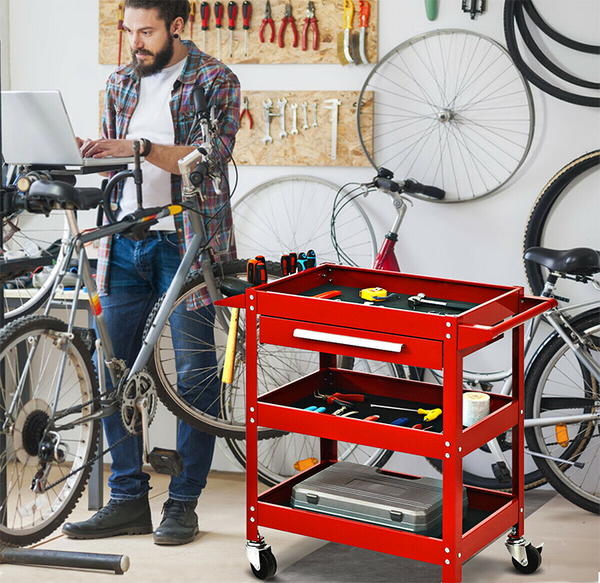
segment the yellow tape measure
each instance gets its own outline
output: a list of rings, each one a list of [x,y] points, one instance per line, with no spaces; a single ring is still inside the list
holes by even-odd
[[[388,298],[388,291],[380,287],[373,287],[371,288],[365,288],[360,290],[359,294],[362,299],[369,301],[382,301]]]

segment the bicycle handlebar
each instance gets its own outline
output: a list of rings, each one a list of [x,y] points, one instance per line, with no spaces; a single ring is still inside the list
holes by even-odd
[[[419,193],[440,200],[445,197],[445,191],[437,187],[422,184],[412,179],[408,179],[404,181],[396,181],[392,172],[383,167],[379,169],[377,177],[374,178],[373,185],[377,188],[391,192],[415,194]]]

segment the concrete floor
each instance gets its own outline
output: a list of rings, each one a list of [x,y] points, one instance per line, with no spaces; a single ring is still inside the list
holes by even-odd
[[[245,498],[244,475],[240,473],[211,472],[208,485],[199,502],[200,533],[192,544],[175,547],[160,547],[153,544],[152,535],[110,538],[93,541],[71,540],[58,533],[36,546],[41,549],[51,549],[128,555],[131,567],[123,576],[105,572],[7,565],[0,565],[0,582],[91,583],[107,583],[112,580],[133,583],[169,582],[252,583],[259,581],[252,574],[245,553]],[[463,566],[464,583],[553,582],[599,582],[600,558],[600,522],[598,517],[576,507],[548,488],[526,494],[525,536],[536,545],[544,541],[543,562],[538,572],[528,576],[521,575],[513,568],[502,537],[482,551]],[[442,569],[437,566],[332,543],[261,527],[261,533],[272,547],[279,569],[272,583],[387,583],[393,581],[401,583],[440,583]],[[153,474],[151,497],[154,526],[159,524],[162,504],[167,498],[168,477]],[[84,496],[68,520],[83,520],[91,515]]]

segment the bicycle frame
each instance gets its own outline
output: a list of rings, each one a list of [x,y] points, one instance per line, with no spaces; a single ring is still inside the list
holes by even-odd
[[[524,337],[524,357],[528,353],[543,317],[576,355],[578,360],[594,377],[600,384],[600,366],[575,344],[570,334],[576,335],[575,331],[562,315],[566,311],[579,309],[592,306],[600,306],[600,299],[580,303],[569,307],[555,308],[533,319],[527,326]],[[407,202],[401,194],[384,190],[393,200],[394,207],[396,211],[396,217],[390,231],[386,234],[373,265],[373,269],[400,271],[399,265],[395,252],[395,246],[398,239],[398,233],[407,210]],[[463,380],[472,386],[485,382],[493,382],[504,381],[499,394],[508,395],[512,392],[512,370],[491,373],[475,373],[467,371],[463,371]],[[596,421],[600,419],[600,412],[596,412],[577,416],[540,418],[536,419],[524,419],[524,428],[533,427],[554,426],[563,422],[578,423],[588,421]],[[496,439],[488,444],[497,460],[507,462]],[[554,297],[555,284],[547,282],[545,289],[541,295],[545,297]],[[434,375],[440,380],[444,379],[442,371],[434,371]]]

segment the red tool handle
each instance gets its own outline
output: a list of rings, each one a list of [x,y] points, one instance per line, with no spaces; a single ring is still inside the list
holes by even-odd
[[[237,15],[237,9],[238,11],[237,5],[234,1],[230,1],[228,5],[228,16],[229,20],[228,29],[230,30],[234,30],[235,28],[235,22]]]
[[[122,31],[123,29],[124,9],[124,8],[123,4],[119,4],[118,7],[118,30]]]
[[[203,30],[208,30],[209,26],[208,27],[210,12],[210,7],[208,2],[202,2],[200,6],[201,26]]]
[[[223,6],[221,2],[216,2],[214,6],[215,18],[215,25],[217,28],[221,28],[222,26],[223,10]]]
[[[190,10],[189,19],[190,23],[193,23],[195,20],[195,15],[196,3],[193,1],[191,1],[190,4]]]
[[[370,6],[369,2],[365,0],[361,0],[359,3],[360,13],[360,27],[365,28],[368,26],[368,21],[370,13]]]
[[[341,295],[341,291],[337,290],[330,290],[332,291],[328,291],[320,293],[312,297],[323,299],[329,299]]]
[[[344,394],[337,392],[332,395],[332,397],[337,398],[342,400],[358,402],[364,402],[365,398],[365,396],[361,394]]]
[[[242,5],[243,27],[243,29],[248,30],[250,27],[250,21],[251,13],[252,9],[250,1],[245,0]]]

